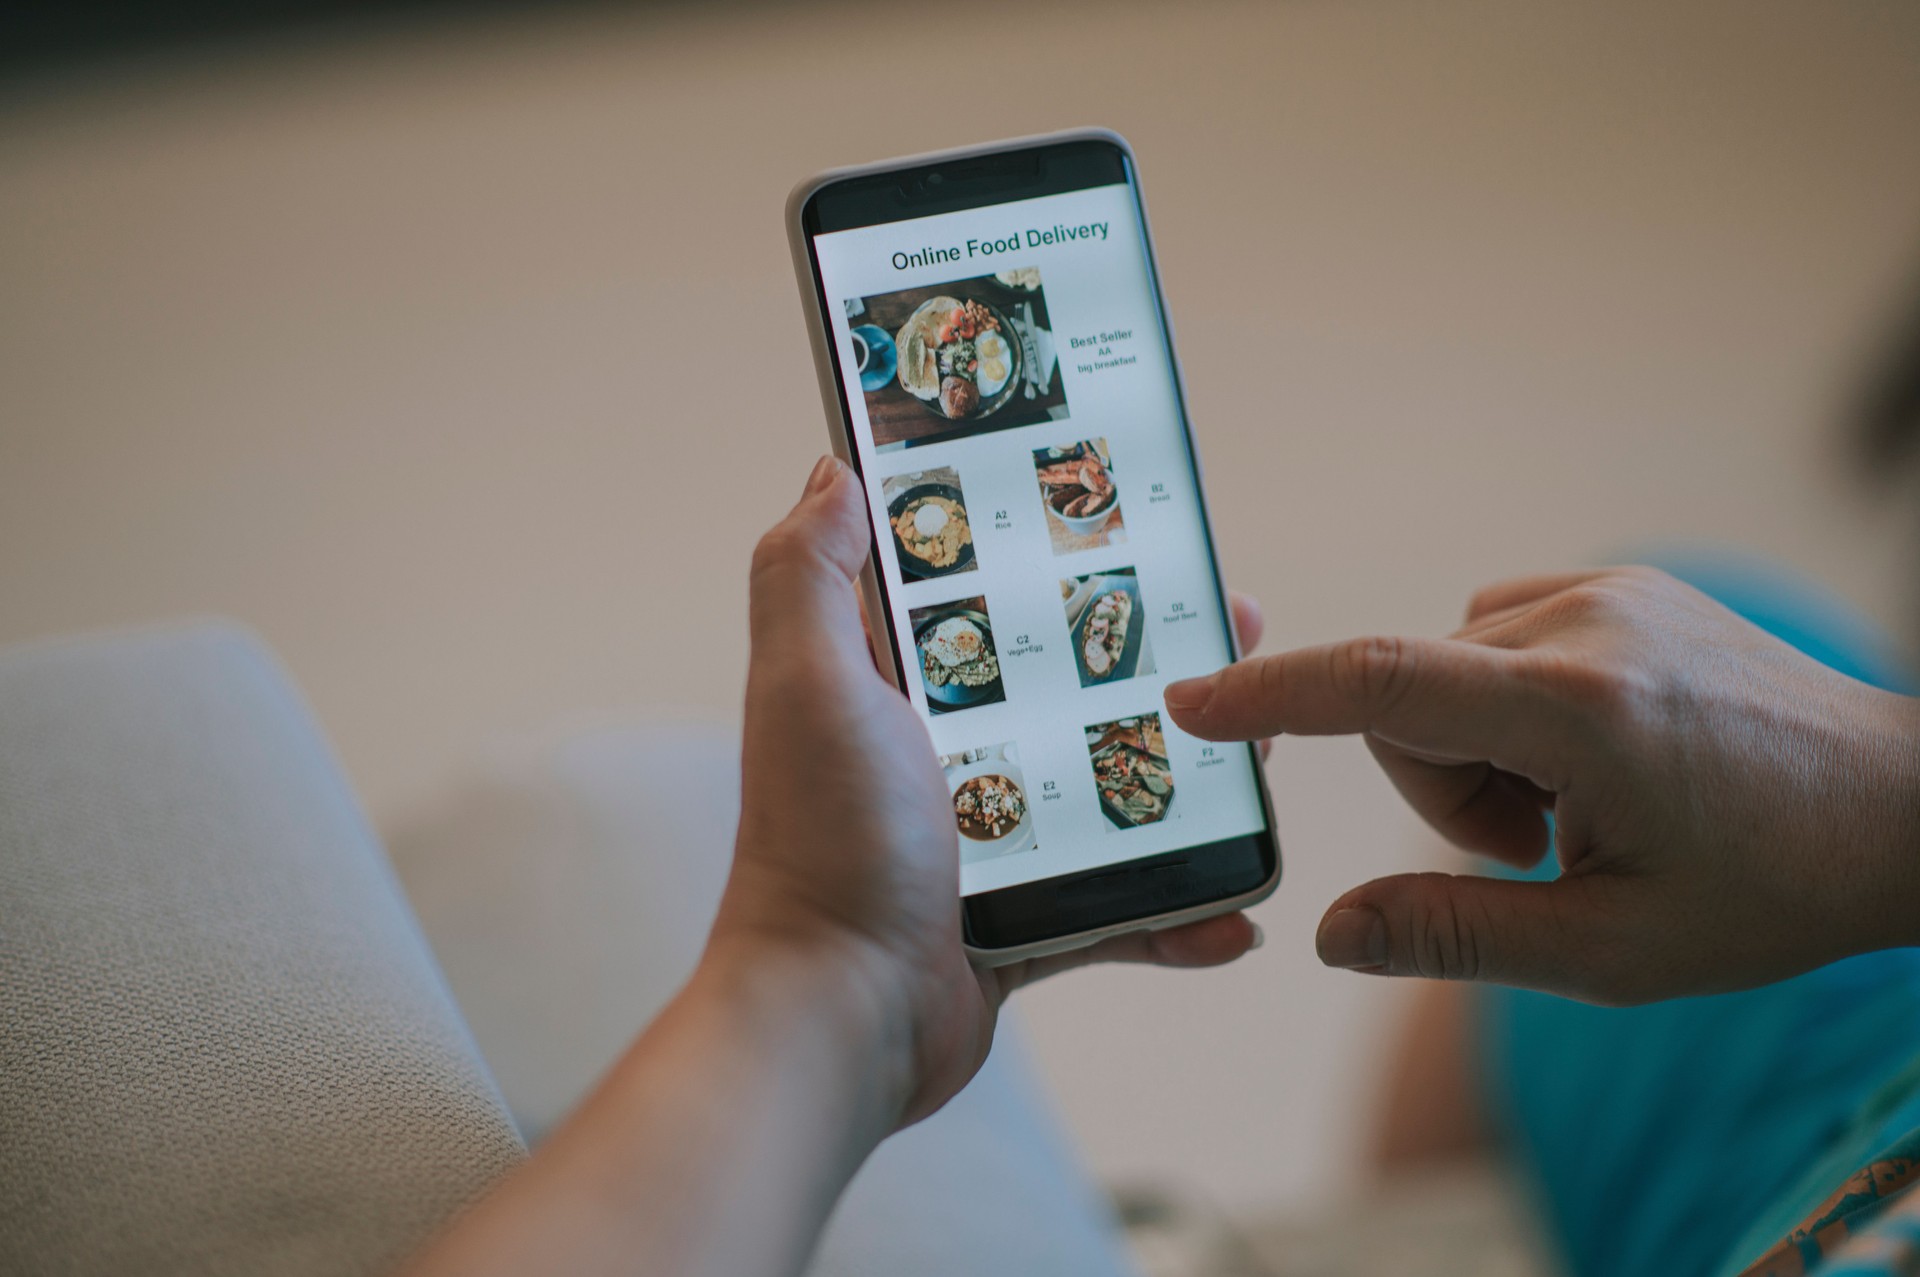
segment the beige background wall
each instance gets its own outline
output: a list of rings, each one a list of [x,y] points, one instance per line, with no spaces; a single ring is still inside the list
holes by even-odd
[[[899,5],[560,15],[253,48],[7,88],[0,100],[0,642],[195,613],[230,613],[260,628],[310,693],[377,820],[402,818],[489,741],[571,720],[733,713],[742,682],[745,563],[754,537],[794,496],[824,437],[778,217],[787,187],[823,165],[1092,121],[1127,131],[1140,150],[1230,575],[1265,599],[1278,645],[1377,629],[1442,630],[1476,583],[1677,537],[1731,543],[1801,566],[1884,620],[1899,616],[1899,522],[1860,503],[1832,438],[1841,392],[1920,251],[1920,8],[1901,3],[1479,3],[962,6],[940,22],[902,20]],[[1099,1170],[1114,1177],[1176,1177],[1230,1202],[1300,1201],[1344,1183],[1392,989],[1315,966],[1310,926],[1339,888],[1422,858],[1422,842],[1351,743],[1286,741],[1271,766],[1290,866],[1261,954],[1225,974],[1092,973],[1026,999],[1043,1063]]]

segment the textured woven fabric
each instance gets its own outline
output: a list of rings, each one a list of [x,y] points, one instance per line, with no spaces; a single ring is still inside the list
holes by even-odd
[[[562,1116],[691,973],[725,884],[739,804],[738,734],[683,722],[588,732],[545,743],[503,748],[438,801],[390,831],[393,859],[473,1029],[523,1126],[536,1137]],[[1137,1271],[1124,1252],[1109,1204],[1084,1172],[1021,1046],[1016,1016],[1008,1015],[987,1065],[961,1095],[932,1118],[887,1140],[849,1186],[822,1237],[809,1277],[1124,1277]]]
[[[524,1149],[382,856],[312,720],[273,662],[247,634],[201,628],[79,641],[0,654],[0,1274],[341,1274],[383,1272],[522,1157]]]

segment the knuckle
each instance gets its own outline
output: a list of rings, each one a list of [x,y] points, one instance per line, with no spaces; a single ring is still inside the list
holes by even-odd
[[[1333,648],[1329,676],[1333,689],[1345,698],[1370,704],[1389,705],[1403,694],[1414,675],[1410,646],[1402,639],[1390,636],[1372,636],[1343,643]]]
[[[777,572],[792,564],[802,551],[796,535],[784,525],[777,525],[762,535],[755,547],[752,558],[751,571],[756,578]]]
[[[817,544],[803,533],[784,523],[772,528],[761,537],[755,548],[750,567],[751,581],[754,586],[764,586],[774,580],[798,576],[807,577],[824,566],[826,562]]]
[[[1662,607],[1669,597],[1688,588],[1664,571],[1646,566],[1633,565],[1611,570],[1606,577],[1594,583],[1605,595],[1605,620],[1618,625],[1631,627],[1646,617],[1651,610]]]
[[[1279,655],[1262,658],[1242,666],[1251,672],[1251,696],[1255,703],[1264,706],[1279,706],[1285,704],[1286,680],[1285,661]]]
[[[1487,586],[1477,590],[1470,596],[1466,611],[1466,617],[1472,618],[1494,610],[1503,596],[1498,586]]]
[[[1603,665],[1586,654],[1557,649],[1531,651],[1522,667],[1533,682],[1554,698],[1584,707],[1603,703],[1609,693],[1610,673]]]
[[[1419,877],[1410,917],[1405,959],[1409,974],[1425,978],[1455,981],[1480,980],[1487,969],[1485,946],[1488,932],[1484,910],[1451,889],[1447,875],[1430,874]]]
[[[1635,664],[1579,652],[1548,650],[1535,653],[1527,667],[1538,686],[1549,696],[1571,707],[1579,716],[1608,724],[1621,724],[1641,717],[1659,694],[1656,680],[1645,670]]]
[[[1540,604],[1539,615],[1558,628],[1631,634],[1640,627],[1650,609],[1658,606],[1658,597],[1680,583],[1657,569],[1635,566],[1610,570],[1603,576],[1569,588]]]
[[[1541,609],[1550,620],[1569,626],[1587,626],[1606,621],[1613,612],[1616,602],[1614,590],[1603,579],[1581,583],[1562,591],[1545,602]]]
[[[1639,588],[1656,587],[1663,588],[1678,582],[1667,572],[1658,568],[1641,564],[1624,565],[1614,570],[1612,576]]]

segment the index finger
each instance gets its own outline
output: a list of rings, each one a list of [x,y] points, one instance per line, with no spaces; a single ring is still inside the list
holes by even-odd
[[[1241,661],[1207,678],[1169,684],[1165,703],[1178,726],[1198,737],[1215,740],[1245,740],[1277,734],[1320,735],[1367,733],[1433,757],[1484,760],[1508,766],[1519,746],[1538,733],[1547,706],[1521,671],[1522,654],[1455,640],[1369,637]]]

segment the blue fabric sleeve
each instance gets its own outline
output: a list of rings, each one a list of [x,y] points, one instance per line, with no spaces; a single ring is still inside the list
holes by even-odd
[[[1861,1130],[1859,1115],[1920,1049],[1920,951],[1893,951],[1855,958],[1764,989],[1622,1009],[1599,1008],[1532,992],[1487,987],[1478,1003],[1490,1104],[1525,1164],[1570,1273],[1580,1277],[1633,1273],[1707,1274],[1744,1260],[1737,1250],[1786,1235],[1810,1173],[1850,1142],[1872,1143],[1886,1132]],[[1816,658],[1863,681],[1904,688],[1912,685],[1871,628],[1816,592],[1775,572],[1695,555],[1661,565]],[[1884,1116],[1889,1127],[1920,1119],[1896,1103]]]

